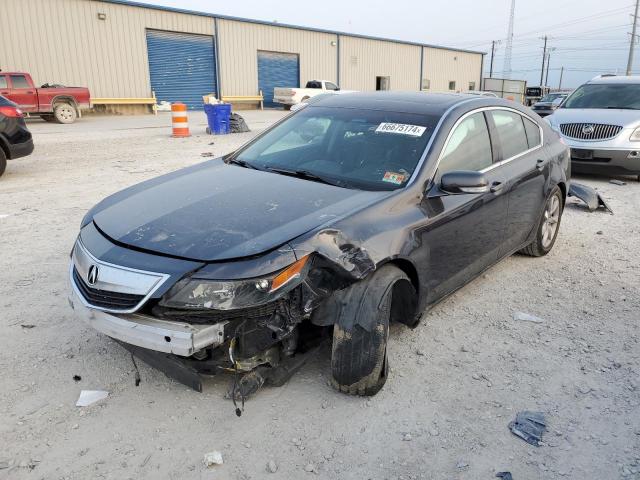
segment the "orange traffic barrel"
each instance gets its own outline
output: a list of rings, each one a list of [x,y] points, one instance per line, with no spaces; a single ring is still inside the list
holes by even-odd
[[[187,105],[180,102],[176,102],[171,104],[172,116],[172,125],[173,129],[172,136],[175,137],[189,137],[190,133],[188,124],[187,109]]]

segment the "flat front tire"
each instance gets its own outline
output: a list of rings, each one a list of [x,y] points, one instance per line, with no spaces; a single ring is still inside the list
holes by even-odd
[[[545,205],[545,209],[538,225],[535,238],[532,242],[519,252],[523,254],[536,257],[543,256],[550,252],[554,245],[558,234],[563,210],[563,200],[562,191],[556,185],[547,198]]]
[[[333,387],[342,392],[353,395],[370,396],[374,395],[385,385],[389,367],[387,349],[394,286],[398,282],[410,282],[407,276],[395,266],[388,265],[378,269],[371,277],[349,287],[339,303],[336,322],[334,326],[331,363]],[[367,325],[371,328],[365,328],[361,325]]]

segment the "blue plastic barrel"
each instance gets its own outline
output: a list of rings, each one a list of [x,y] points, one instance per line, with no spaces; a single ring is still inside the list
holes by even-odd
[[[228,134],[230,131],[230,126],[231,104],[204,104],[204,110],[207,117],[208,127],[208,133],[217,135],[224,134]]]

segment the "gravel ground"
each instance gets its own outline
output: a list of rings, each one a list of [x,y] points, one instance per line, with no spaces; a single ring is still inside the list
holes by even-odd
[[[393,372],[385,388],[372,399],[353,398],[334,392],[327,384],[330,373],[327,348],[282,388],[266,388],[248,402],[243,416],[237,419],[230,401],[224,399],[229,377],[206,379],[204,394],[196,393],[139,362],[142,383],[136,388],[131,357],[116,343],[74,319],[66,301],[68,256],[84,212],[104,196],[145,179],[202,161],[202,154],[224,154],[246,141],[253,133],[221,137],[205,136],[202,114],[192,114],[192,138],[170,139],[168,115],[132,117],[87,117],[70,126],[47,124],[35,119],[30,122],[37,146],[32,157],[11,162],[0,182],[0,238],[2,265],[0,272],[0,369],[3,373],[0,391],[0,479],[73,479],[258,479],[262,478],[391,479],[490,479],[499,471],[511,471],[514,479],[640,479],[640,351],[638,326],[640,313],[640,184],[630,179],[625,186],[612,185],[605,178],[582,178],[578,180],[599,189],[616,213],[589,212],[569,202],[556,245],[550,256],[536,259],[513,255],[430,311],[417,329],[392,328],[389,353]],[[543,445],[536,448],[513,436],[506,427],[520,409],[544,411],[549,424]],[[73,406],[81,389],[107,389],[108,399],[84,409]],[[245,112],[254,133],[281,117],[283,112]],[[202,457],[211,451],[221,451],[225,465],[205,468]],[[516,310],[539,316],[542,324],[513,320]]]

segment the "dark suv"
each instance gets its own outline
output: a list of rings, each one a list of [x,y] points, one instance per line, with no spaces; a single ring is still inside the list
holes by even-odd
[[[15,104],[4,97],[0,96],[0,176],[4,173],[6,166],[7,160],[19,158],[31,154],[34,148],[32,136],[27,127],[22,112]]]

